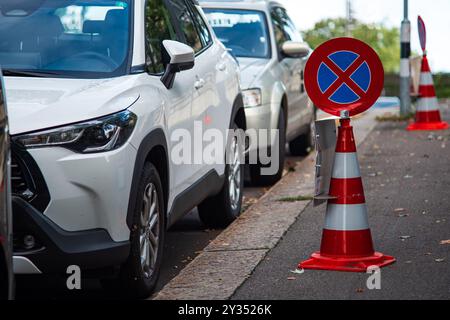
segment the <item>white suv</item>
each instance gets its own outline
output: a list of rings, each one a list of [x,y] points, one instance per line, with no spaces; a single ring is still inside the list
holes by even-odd
[[[243,95],[248,129],[279,131],[279,139],[274,135],[265,140],[250,141],[250,154],[258,152],[258,161],[250,165],[250,174],[253,183],[259,185],[271,185],[281,179],[284,167],[285,151],[285,142],[288,142],[291,154],[296,156],[305,155],[312,144],[311,130],[314,119],[314,107],[305,90],[303,82],[304,67],[311,50],[308,44],[304,42],[300,33],[290,18],[285,8],[279,2],[268,0],[201,0],[201,4],[209,21],[217,36],[239,61],[241,70]],[[271,153],[273,162],[270,166],[278,169],[272,175],[264,174],[263,168],[267,166],[260,154]]]
[[[10,112],[10,129],[13,141],[12,162],[14,229],[14,267],[17,274],[65,272],[72,264],[84,270],[102,270],[99,277],[105,277],[109,270],[116,269],[117,279],[130,294],[140,297],[148,296],[154,287],[159,273],[165,232],[175,221],[198,205],[201,218],[210,227],[226,226],[240,214],[243,184],[243,172],[240,157],[243,150],[241,139],[234,137],[228,140],[222,151],[236,161],[209,164],[182,164],[171,162],[171,151],[178,142],[171,138],[179,132],[186,132],[194,136],[193,144],[201,143],[203,137],[195,137],[198,123],[225,134],[228,129],[245,128],[245,116],[239,84],[239,70],[236,62],[211,31],[198,4],[193,0],[127,0],[19,1],[2,1],[0,25],[0,63],[3,69]]]

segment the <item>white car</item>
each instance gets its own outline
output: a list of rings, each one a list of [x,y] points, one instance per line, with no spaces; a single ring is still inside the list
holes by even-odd
[[[238,65],[210,29],[200,7],[194,0],[127,0],[19,1],[2,1],[0,25],[0,64],[3,68],[10,113],[10,130],[12,137],[12,179],[14,223],[14,269],[17,274],[66,273],[68,266],[77,266],[82,270],[100,270],[99,277],[105,277],[111,269],[127,293],[139,297],[146,297],[152,292],[159,274],[165,231],[178,219],[198,205],[201,219],[210,227],[224,227],[240,215],[243,184],[243,171],[240,156],[244,149],[238,138],[229,139],[222,151],[236,161],[213,164],[177,164],[171,161],[171,151],[176,143],[171,137],[179,130],[195,135],[196,122],[225,134],[228,129],[245,128],[245,116],[239,81]]]
[[[268,138],[266,145],[261,139],[257,143],[250,141],[250,154],[257,151],[259,159],[256,163],[251,163],[250,172],[252,182],[257,185],[272,185],[281,179],[284,167],[285,151],[285,142],[289,143],[290,154],[297,156],[307,154],[312,144],[311,130],[315,115],[314,107],[305,90],[303,80],[305,65],[311,51],[309,45],[304,42],[300,33],[283,6],[276,1],[258,0],[201,0],[201,4],[209,21],[217,36],[239,61],[241,70],[243,95],[248,129],[265,130],[279,130],[279,140],[274,136]],[[267,166],[261,158],[261,150],[278,157],[272,157],[272,162],[278,159],[278,163],[269,165],[279,169],[270,175],[264,174],[262,168]]]

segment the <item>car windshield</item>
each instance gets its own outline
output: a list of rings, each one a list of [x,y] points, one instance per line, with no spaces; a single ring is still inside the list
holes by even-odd
[[[227,48],[231,50],[234,55],[238,57],[266,58],[270,58],[270,44],[266,19],[264,13],[259,11],[226,9],[217,9],[205,8],[204,10],[207,17],[217,36]]]
[[[81,1],[45,0],[0,0],[0,63],[5,75],[30,76],[56,76],[98,78],[122,75],[126,72],[130,40],[130,6],[131,0],[118,1],[104,0]]]

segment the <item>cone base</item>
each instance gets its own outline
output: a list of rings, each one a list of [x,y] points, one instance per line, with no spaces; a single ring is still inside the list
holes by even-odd
[[[376,252],[372,255],[367,257],[347,258],[332,258],[323,256],[318,252],[312,255],[310,259],[300,263],[298,267],[300,269],[323,270],[335,271],[350,272],[367,272],[368,267],[376,266],[380,268],[393,264],[396,260],[394,257],[382,254],[383,253]]]
[[[449,124],[445,122],[433,122],[429,123],[414,123],[408,126],[407,129],[409,131],[428,131],[445,130],[449,129]]]

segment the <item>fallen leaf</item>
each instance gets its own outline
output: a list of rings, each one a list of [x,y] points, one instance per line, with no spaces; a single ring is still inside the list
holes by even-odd
[[[447,259],[443,258],[439,258],[434,260],[436,261],[434,262],[441,263],[443,262]]]
[[[364,291],[364,289],[360,288],[359,288],[355,290],[357,294],[358,293],[363,293]]]
[[[450,245],[450,240],[444,240],[440,242],[440,245]]]
[[[407,235],[405,236],[400,236],[399,238],[403,241],[405,241],[411,238],[411,236]]]
[[[393,211],[397,213],[399,212],[403,212],[407,210],[404,208],[398,208]]]
[[[296,280],[296,277],[288,277],[287,280],[294,281],[292,280]]]

